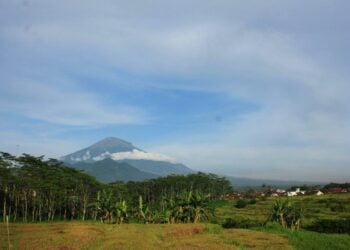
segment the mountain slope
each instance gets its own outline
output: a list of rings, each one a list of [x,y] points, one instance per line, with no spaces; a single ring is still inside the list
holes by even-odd
[[[95,163],[107,159],[111,159],[120,163],[125,162],[134,167],[148,174],[152,173],[158,176],[163,176],[171,174],[188,174],[194,171],[182,164],[172,162],[172,159],[164,155],[153,153],[149,153],[138,148],[129,142],[113,137],[108,137],[88,147],[71,154],[68,154],[60,159],[67,164],[75,166],[81,163]],[[99,169],[95,169],[90,173],[98,178],[97,174],[101,176],[101,171],[105,171],[103,166]],[[106,166],[110,171],[112,170],[110,166]],[[147,174],[144,178],[148,178]]]
[[[154,174],[145,172],[138,169],[124,162],[117,162],[108,158],[103,160],[91,163],[81,162],[72,165],[74,168],[82,170],[88,174],[95,176],[99,180],[106,183],[110,182],[121,181],[141,181],[147,179],[157,178],[159,176]]]
[[[135,150],[142,151],[130,143],[126,141],[113,137],[108,137],[88,147],[73,153],[65,156],[61,158],[61,160],[68,163],[87,162],[93,162],[104,159],[104,156],[107,156],[112,153],[121,152],[127,152]]]
[[[127,160],[129,159],[123,161],[126,162],[131,165],[139,169],[139,170],[148,172],[163,176],[170,174],[184,174],[193,173],[194,171],[185,166],[185,165],[177,163],[172,163],[164,161],[159,161],[139,160]]]

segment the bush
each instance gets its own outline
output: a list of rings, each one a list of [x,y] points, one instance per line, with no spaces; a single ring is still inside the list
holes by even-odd
[[[346,210],[346,208],[343,203],[334,203],[336,204],[331,204],[330,207],[329,207],[332,212],[345,212]]]
[[[246,207],[249,203],[248,200],[244,199],[241,199],[237,200],[237,201],[235,205],[236,208],[242,208]]]
[[[329,220],[324,219],[326,220],[320,220],[305,228],[306,229],[313,231],[324,233],[345,233],[350,234],[350,219],[336,220]]]
[[[245,208],[248,204],[252,204],[252,205],[257,203],[257,201],[254,197],[253,199],[240,199],[236,201],[235,207],[238,208]]]
[[[254,205],[255,204],[257,203],[257,200],[254,198],[250,200],[249,203],[250,204]]]
[[[242,220],[238,220],[231,218],[229,218],[225,220],[225,221],[222,225],[223,228],[249,228],[262,226],[260,225],[262,224],[256,221],[246,220],[247,219]]]

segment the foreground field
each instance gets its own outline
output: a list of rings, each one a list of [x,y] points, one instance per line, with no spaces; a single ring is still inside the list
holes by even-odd
[[[215,209],[215,215],[212,220],[215,224],[138,224],[134,223],[121,225],[86,222],[79,222],[27,224],[10,224],[10,236],[8,241],[7,229],[4,224],[0,224],[0,249],[16,249],[301,249],[313,249],[317,250],[328,249],[350,249],[350,234],[325,234],[303,230],[295,232],[281,228],[278,224],[270,223],[263,226],[272,204],[277,198],[267,198],[269,199],[258,200],[253,204],[249,204],[243,208],[235,208],[236,201],[216,201],[211,204],[212,209]],[[350,218],[350,195],[338,195],[326,196],[321,197],[311,196],[292,197],[292,200],[302,205],[305,214],[303,226],[311,225],[321,219],[343,219]],[[225,229],[220,226],[228,217],[241,222],[237,227],[247,227],[250,229]]]
[[[90,223],[59,223],[55,224],[14,224],[10,225],[10,241],[13,249],[160,249],[269,249],[293,249],[289,243],[287,237],[266,232],[261,232],[242,229],[233,229],[225,230],[217,225],[202,224],[152,225],[129,224],[123,225],[110,225]],[[7,235],[6,228],[1,224],[0,239],[0,246],[2,250],[8,248]]]

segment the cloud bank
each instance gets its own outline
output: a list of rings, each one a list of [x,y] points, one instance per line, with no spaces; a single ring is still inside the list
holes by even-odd
[[[47,153],[52,154],[55,142],[62,146],[57,156],[69,153],[72,146],[94,141],[106,136],[113,135],[146,145],[149,151],[160,152],[197,169],[244,176],[324,180],[344,180],[350,177],[346,169],[350,163],[348,152],[350,147],[349,63],[350,53],[347,47],[349,15],[346,11],[350,4],[346,1],[313,1],[301,1],[249,1],[177,1],[170,4],[163,1],[104,1],[100,3],[93,1],[60,1],[54,4],[43,1],[13,1],[2,5],[0,12],[1,70],[0,100],[1,130],[7,141],[0,144],[1,148],[12,150],[21,138],[26,138],[26,148],[30,148],[30,137],[36,152],[47,147]],[[226,113],[218,115],[204,106],[191,110],[195,102],[208,97],[214,103],[221,99]],[[192,101],[177,98],[177,92],[195,94]],[[257,108],[247,110],[236,107],[237,103],[246,103]],[[199,119],[203,114],[215,121],[209,127],[207,120]],[[187,112],[187,116],[181,120],[186,129],[175,123]],[[140,157],[141,152],[136,152],[132,155],[115,157]],[[169,104],[163,100],[172,98],[176,101]],[[158,98],[159,93],[167,93],[166,97]],[[63,138],[67,138],[66,150]],[[169,122],[169,115],[175,118]],[[150,97],[145,100],[146,92]]]

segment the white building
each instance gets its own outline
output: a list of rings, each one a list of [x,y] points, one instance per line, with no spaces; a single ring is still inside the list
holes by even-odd
[[[321,191],[319,189],[318,192],[315,194],[318,196],[325,194]]]

